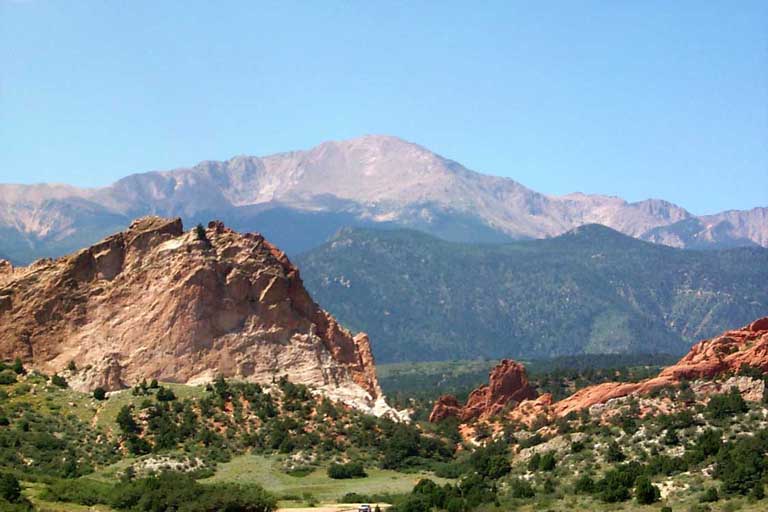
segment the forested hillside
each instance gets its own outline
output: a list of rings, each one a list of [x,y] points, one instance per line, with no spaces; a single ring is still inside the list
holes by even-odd
[[[748,248],[706,252],[680,250],[643,242],[598,225],[587,225],[556,238],[491,245],[451,243],[409,230],[344,230],[323,246],[296,259],[311,295],[349,327],[369,333],[379,362],[418,361],[505,357],[536,358],[585,353],[680,353],[696,341],[764,314],[768,308],[768,249]]]

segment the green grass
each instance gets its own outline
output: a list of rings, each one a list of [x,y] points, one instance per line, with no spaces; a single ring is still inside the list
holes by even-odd
[[[327,476],[325,468],[320,468],[303,477],[296,477],[283,473],[278,458],[255,455],[244,455],[233,458],[229,463],[220,464],[214,476],[202,482],[226,482],[257,483],[278,496],[311,494],[321,501],[334,502],[346,493],[354,492],[359,494],[402,493],[410,492],[415,484],[422,478],[429,478],[441,484],[450,481],[424,473],[411,473],[407,474],[375,468],[366,468],[369,477],[359,479],[333,480]]]
[[[24,494],[32,503],[35,511],[42,512],[108,512],[113,510],[109,507],[101,505],[90,506],[86,506],[69,503],[53,502],[44,501],[39,497],[46,485],[39,483],[28,483],[24,485]]]
[[[30,404],[32,409],[46,414],[74,415],[80,420],[87,423],[92,419],[100,403],[89,395],[75,391],[69,388],[63,389],[49,383],[45,377],[32,374],[19,377],[20,383],[1,387],[9,396],[5,403],[11,404],[22,403]]]

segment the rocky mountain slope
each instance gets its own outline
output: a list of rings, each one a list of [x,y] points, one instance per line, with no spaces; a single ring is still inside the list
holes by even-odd
[[[379,387],[367,336],[363,333],[353,336],[317,305],[305,290],[297,268],[275,247],[258,234],[240,234],[215,221],[205,229],[183,230],[181,220],[147,216],[132,223],[127,231],[117,233],[88,248],[56,260],[41,260],[28,267],[14,268],[6,263],[0,265],[0,358],[7,360],[20,357],[26,365],[48,373],[64,372],[75,389],[120,389],[146,379],[185,383],[207,382],[219,375],[268,383],[286,374],[293,382],[313,385],[331,397],[380,414],[390,412]]]
[[[540,194],[510,179],[479,174],[419,146],[394,137],[370,136],[338,142],[327,142],[309,150],[260,157],[240,156],[224,162],[203,162],[191,168],[131,175],[106,188],[79,189],[62,185],[0,185],[0,250],[13,260],[25,263],[42,256],[57,256],[97,240],[141,215],[181,216],[188,224],[217,217],[237,230],[262,232],[292,254],[318,245],[339,228],[352,225],[392,225],[417,229],[449,240],[483,242],[556,236],[582,224],[600,223],[632,236],[678,247],[713,248],[747,245],[768,246],[768,209],[762,208],[698,217],[673,204],[655,199],[631,203],[615,197],[579,194],[557,197]]]
[[[450,417],[456,417],[463,422],[479,419],[484,420],[502,416],[529,424],[535,421],[550,421],[628,397],[643,397],[661,389],[680,386],[684,382],[694,382],[694,388],[716,393],[735,385],[743,393],[751,393],[752,380],[748,377],[740,380],[734,376],[745,368],[754,368],[761,373],[768,371],[768,317],[764,317],[742,328],[725,332],[711,339],[699,342],[677,363],[662,370],[657,377],[632,383],[610,382],[587,387],[562,400],[553,403],[551,395],[545,394],[537,397],[535,392],[528,384],[524,367],[515,361],[504,360],[491,371],[488,386],[483,386],[472,392],[466,404],[462,406],[452,395],[441,396],[436,402],[430,416],[430,421],[438,422]],[[722,386],[713,380],[724,377],[733,377]],[[751,399],[762,400],[763,384],[759,381],[761,393]],[[477,398],[492,396],[493,400],[481,400]]]
[[[768,278],[768,249],[742,248],[725,251],[686,251],[643,242],[598,225],[587,225],[556,238],[489,245],[474,245],[446,242],[411,230],[346,230],[326,244],[297,258],[307,277],[307,287],[316,298],[346,325],[372,334],[374,355],[382,362],[515,357],[527,359],[586,353],[684,353],[695,341],[721,332],[733,323],[745,323],[768,310],[768,291],[763,284]]]

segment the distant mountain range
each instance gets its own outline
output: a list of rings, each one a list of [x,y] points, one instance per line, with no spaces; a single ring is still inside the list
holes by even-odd
[[[64,185],[0,185],[0,252],[18,264],[45,256],[58,256],[94,242],[110,233],[125,228],[133,218],[149,214],[182,217],[187,224],[219,219],[239,230],[260,231],[293,255],[320,245],[342,226],[381,226],[413,228],[447,240],[470,242],[495,242],[556,236],[583,224],[600,223],[634,237],[671,246],[702,249],[744,246],[768,246],[768,207],[698,217],[669,202],[652,199],[631,204],[617,197],[580,194],[549,196],[531,190],[513,180],[477,173],[414,144],[390,136],[368,136],[340,142],[326,142],[312,149],[261,157],[240,156],[224,162],[204,162],[192,168],[131,175],[105,188],[82,189]]]
[[[768,248],[748,247],[717,251],[682,250],[644,242],[599,225],[584,225],[556,238],[496,244],[467,244],[444,241],[412,230],[346,229],[326,244],[296,258],[310,293],[345,325],[371,334],[373,352],[379,362],[515,357],[524,359],[590,353],[683,353],[692,343],[764,315],[768,309]]]

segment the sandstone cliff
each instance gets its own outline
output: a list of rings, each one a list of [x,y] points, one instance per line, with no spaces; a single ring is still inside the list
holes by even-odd
[[[524,366],[514,361],[505,359],[492,369],[489,376],[489,384],[476,389],[469,395],[467,402],[464,406],[460,405],[454,396],[448,395],[440,397],[435,404],[429,418],[429,422],[436,422],[449,417],[457,417],[464,422],[477,418],[486,419],[499,414],[503,412],[505,408],[512,408],[524,400],[530,400],[536,397],[536,392],[529,384]]]
[[[636,383],[605,383],[585,388],[553,405],[553,411],[556,416],[564,416],[573,411],[577,411],[618,398],[630,395],[643,395],[660,388],[679,384],[682,380],[709,379],[738,371],[743,364],[758,367],[768,372],[768,316],[737,330],[728,331],[717,337],[699,342],[676,364],[666,368],[656,377]]]
[[[111,236],[93,246],[57,260],[40,260],[27,267],[15,268],[0,262],[0,359],[22,358],[25,364],[48,373],[64,371],[73,360],[78,370],[68,377],[72,386],[86,391],[100,386],[112,391],[129,386],[144,378],[183,383],[202,383],[219,375],[268,383],[283,375],[295,382],[313,385],[333,398],[379,414],[392,413],[382,397],[367,336],[363,333],[353,336],[312,300],[303,285],[297,268],[276,248],[258,234],[240,234],[213,221],[204,232],[184,231],[180,220],[147,217],[134,221],[128,230]]]
[[[610,382],[587,387],[560,401],[553,403],[548,393],[536,398],[536,393],[529,385],[522,365],[506,360],[497,366],[491,373],[489,386],[482,386],[471,393],[467,404],[462,407],[453,396],[440,397],[436,402],[429,420],[435,423],[449,417],[458,417],[463,423],[475,419],[485,420],[504,412],[509,419],[530,425],[538,420],[548,421],[632,395],[637,396],[647,395],[660,388],[679,385],[683,381],[699,381],[694,387],[698,394],[720,393],[732,385],[738,387],[744,396],[753,399],[761,399],[764,387],[755,390],[755,382],[747,378],[732,377],[724,384],[712,382],[714,378],[736,373],[745,365],[756,367],[768,373],[768,317],[764,317],[740,329],[728,331],[717,337],[699,342],[677,363],[662,370],[657,377],[634,383]]]

